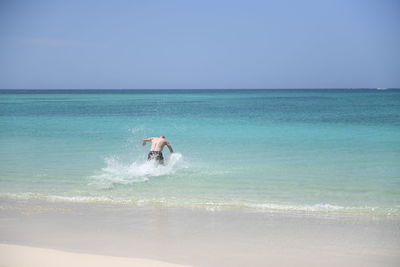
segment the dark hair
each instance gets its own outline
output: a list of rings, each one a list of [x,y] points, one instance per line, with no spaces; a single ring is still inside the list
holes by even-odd
[[[165,138],[165,136],[160,136],[163,138]]]

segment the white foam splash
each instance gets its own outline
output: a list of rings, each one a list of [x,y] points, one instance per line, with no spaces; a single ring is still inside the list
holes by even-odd
[[[147,181],[151,177],[161,176],[173,174],[178,170],[186,167],[181,153],[174,153],[170,155],[169,160],[165,160],[165,165],[158,164],[154,161],[137,161],[127,164],[122,162],[116,157],[105,158],[106,166],[102,170],[100,174],[91,177],[93,180],[92,184],[102,185],[107,187],[113,184],[128,184]]]

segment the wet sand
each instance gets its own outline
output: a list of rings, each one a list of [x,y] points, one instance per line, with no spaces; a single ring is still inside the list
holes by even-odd
[[[156,261],[160,264],[180,264],[198,266],[400,266],[400,219],[392,217],[375,217],[350,215],[264,212],[257,212],[246,210],[219,210],[215,211],[200,209],[147,206],[140,206],[83,203],[49,202],[34,200],[22,200],[0,199],[0,243],[50,249],[74,253],[80,253],[137,259],[147,259]],[[81,259],[67,253],[75,263],[70,265],[79,266]],[[7,246],[0,246],[0,255],[6,255]],[[1,256],[0,265],[9,266]],[[49,257],[43,254],[43,262]]]

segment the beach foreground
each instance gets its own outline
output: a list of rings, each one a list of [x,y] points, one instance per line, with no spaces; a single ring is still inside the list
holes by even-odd
[[[0,247],[1,259],[0,266],[32,266],[21,264],[13,264],[10,252],[19,254],[18,260],[26,260],[33,253],[42,266],[51,261],[52,257],[59,255],[74,266],[98,260],[104,262],[115,261],[112,266],[123,266],[129,262],[134,266],[173,266],[167,263],[200,266],[392,266],[398,266],[400,259],[399,219],[395,217],[371,217],[363,216],[326,214],[259,212],[240,210],[213,210],[149,206],[115,205],[96,203],[47,202],[36,200],[23,200],[1,199],[0,220],[0,243],[7,244]],[[43,248],[39,250],[32,248],[10,246],[9,244]],[[46,249],[55,249],[69,252],[59,252]],[[89,255],[85,254],[107,255],[107,257]],[[138,259],[153,259],[148,261]]]
[[[35,248],[31,247],[12,245],[8,245],[0,244],[1,266],[21,266],[28,267],[33,266],[51,267],[55,266],[64,267],[77,266],[75,267],[86,266],[104,267],[109,266],[122,267],[135,266],[152,267],[156,266],[167,267],[172,267],[187,266],[185,265],[171,264],[159,261],[144,259],[134,259],[130,258],[116,257],[97,255],[66,252],[50,249]]]

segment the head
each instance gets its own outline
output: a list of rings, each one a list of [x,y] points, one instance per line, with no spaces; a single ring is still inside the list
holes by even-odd
[[[165,136],[160,136],[160,138],[164,138],[165,140]]]

